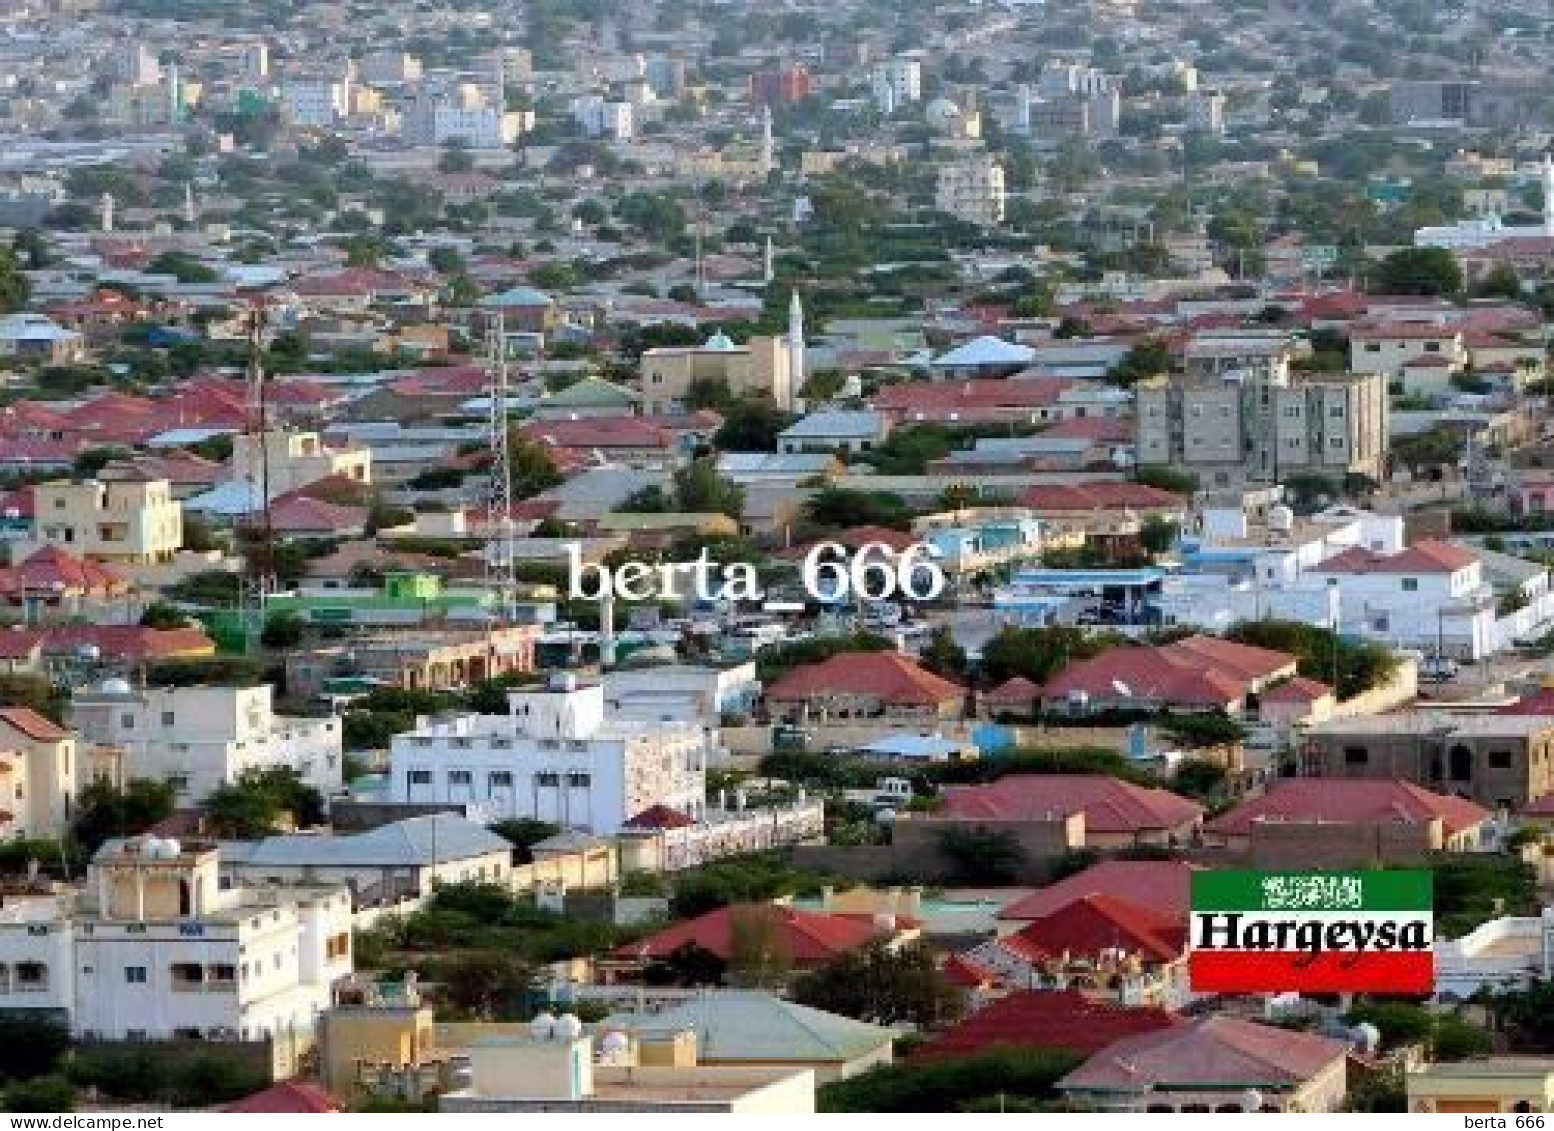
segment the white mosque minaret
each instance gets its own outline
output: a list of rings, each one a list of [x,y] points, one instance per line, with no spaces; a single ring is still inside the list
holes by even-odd
[[[1461,221],[1456,224],[1421,228],[1415,231],[1414,246],[1467,251],[1484,249],[1507,240],[1540,239],[1554,240],[1554,154],[1546,154],[1542,163],[1543,215],[1541,225],[1504,225],[1499,215],[1492,213],[1484,217]]]
[[[794,396],[803,389],[805,382],[805,343],[803,306],[797,288],[791,295],[787,341],[788,363],[788,394],[782,407],[787,410],[792,410]]]

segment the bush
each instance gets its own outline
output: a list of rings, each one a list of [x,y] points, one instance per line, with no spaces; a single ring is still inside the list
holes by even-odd
[[[60,1113],[74,1111],[77,1097],[75,1085],[62,1076],[53,1075],[11,1085],[4,1091],[4,1109],[9,1112],[39,1112]]]
[[[960,1111],[998,1096],[1017,1103],[1058,1101],[1055,1083],[1085,1060],[1084,1056],[1057,1049],[1021,1048],[1000,1048],[979,1055],[932,1063],[911,1062],[880,1067],[848,1080],[826,1084],[817,1091],[817,1109],[823,1112],[907,1113]]]
[[[5,1052],[0,1057],[0,1082],[28,1080],[54,1073],[69,1044],[69,1031],[62,1022],[46,1016],[34,1016],[19,1012],[0,1015],[0,1048]]]

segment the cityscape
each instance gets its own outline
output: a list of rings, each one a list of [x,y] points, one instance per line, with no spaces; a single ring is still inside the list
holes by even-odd
[[[0,1110],[146,1118],[163,1113],[1447,1113],[1520,1128],[1554,1105],[1554,9],[1548,0],[780,0],[8,0],[0,5]]]

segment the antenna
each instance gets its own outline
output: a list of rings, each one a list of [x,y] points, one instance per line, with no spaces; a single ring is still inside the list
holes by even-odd
[[[250,647],[262,631],[267,597],[275,589],[273,528],[271,518],[269,482],[269,435],[265,381],[262,359],[262,343],[266,320],[264,308],[254,305],[248,314],[248,356],[245,413],[246,465],[240,472],[247,490],[248,515],[245,524],[248,538],[242,598],[243,623]]]
[[[489,474],[488,509],[489,542],[487,552],[488,580],[497,597],[494,624],[511,624],[515,614],[515,540],[512,514],[511,459],[508,413],[508,376],[506,352],[505,317],[499,309],[494,315],[489,332],[488,443],[491,457]]]

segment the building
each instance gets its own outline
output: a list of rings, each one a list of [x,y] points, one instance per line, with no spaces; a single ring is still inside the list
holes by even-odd
[[[890,430],[889,420],[883,414],[869,410],[822,410],[808,414],[778,434],[778,451],[783,454],[824,453],[859,453],[869,451],[885,439]]]
[[[1220,136],[1226,132],[1226,121],[1225,117],[1226,97],[1223,93],[1217,90],[1202,89],[1195,92],[1188,99],[1187,126],[1189,130],[1204,132]]]
[[[998,935],[966,952],[965,958],[991,971],[1006,985],[1028,990],[1080,991],[1102,993],[1123,1005],[1175,1009],[1188,999],[1187,926],[1182,920],[1116,896],[1092,893],[1081,897],[1023,925],[1012,934]]]
[[[316,432],[269,430],[260,438],[243,432],[233,436],[232,466],[244,485],[253,484],[255,493],[262,477],[272,499],[329,478],[339,477],[363,484],[371,482],[371,456],[369,448],[349,444],[342,447],[329,446]]]
[[[565,1112],[579,1113],[714,1112],[749,1114],[807,1114],[815,1112],[815,1079],[812,1071],[777,1068],[717,1068],[700,1066],[696,1058],[696,1037],[692,1034],[666,1063],[642,1064],[628,1038],[618,1034],[605,1034],[596,1052],[593,1037],[581,1034],[581,1023],[569,1015],[557,1021],[546,1014],[534,1022],[532,1035],[479,1037],[466,1049],[471,1071],[469,1086],[441,1095],[438,1110],[446,1113]]]
[[[195,686],[135,689],[122,679],[110,679],[76,694],[72,706],[72,722],[84,742],[124,749],[129,776],[170,780],[182,805],[201,802],[220,786],[234,781],[247,770],[294,769],[306,783],[328,795],[340,790],[343,771],[342,736],[340,718],[294,718],[277,715],[272,707],[274,689],[269,683],[250,687]]]
[[[1475,850],[1492,847],[1497,841],[1492,812],[1465,798],[1431,792],[1411,782],[1394,780],[1318,778],[1287,778],[1274,781],[1265,792],[1204,824],[1203,843],[1246,855],[1252,866],[1278,867],[1297,857],[1306,867],[1360,867],[1417,863],[1435,852]]]
[[[813,969],[880,940],[897,943],[918,935],[917,925],[886,916],[877,921],[873,916],[832,915],[802,910],[783,903],[729,904],[688,920],[674,923],[638,941],[621,946],[613,953],[617,958],[645,963],[665,958],[690,943],[706,951],[728,965],[740,962],[744,936],[758,933],[772,939],[770,946],[797,970]]]
[[[1426,711],[1335,720],[1307,727],[1297,750],[1300,776],[1399,779],[1415,783],[1437,793],[1452,793],[1494,810],[1515,811],[1554,789],[1554,718],[1519,715],[1444,715]]]
[[[788,340],[781,336],[755,336],[740,346],[719,331],[700,346],[654,347],[643,352],[641,359],[641,386],[644,410],[650,413],[672,413],[686,410],[689,391],[701,382],[723,383],[734,396],[758,395],[771,397],[778,406],[790,404],[794,389]]]
[[[898,57],[879,61],[870,70],[870,85],[876,106],[883,115],[893,114],[900,107],[920,101],[922,97],[922,66],[918,59],[907,57]]]
[[[1457,1062],[1427,1063],[1404,1076],[1409,1112],[1454,1114],[1467,1113],[1554,1113],[1554,1063],[1547,1058],[1515,1058],[1493,1056]]]
[[[1482,993],[1526,986],[1554,977],[1554,906],[1529,916],[1501,916],[1482,923],[1457,939],[1437,939],[1434,944],[1435,995],[1444,1002],[1464,1002],[1477,999]]]
[[[937,177],[935,205],[939,210],[957,219],[983,227],[996,227],[1004,222],[1006,197],[1004,168],[995,157],[985,155],[949,162],[940,167]]]
[[[483,804],[497,817],[529,817],[598,833],[613,833],[646,809],[663,804],[696,820],[705,812],[705,771],[713,734],[696,724],[655,722],[606,716],[603,686],[579,686],[571,676],[558,676],[548,689],[511,692],[508,715],[465,715],[426,723],[392,740],[390,790],[394,800],[410,803]]]
[[[929,1061],[977,1055],[999,1048],[1059,1049],[1090,1056],[1120,1039],[1169,1028],[1181,1023],[1175,1014],[1156,1006],[1126,1006],[1092,993],[1074,989],[1060,990],[1017,990],[995,1000],[929,1040],[912,1054],[913,1061]]]
[[[1170,466],[1195,473],[1206,486],[1235,486],[1247,481],[1279,482],[1291,473],[1360,474],[1377,481],[1384,479],[1389,431],[1388,379],[1381,374],[1299,374],[1288,379],[1178,376],[1151,378],[1135,386],[1137,435],[1135,455],[1140,466]]]
[[[793,722],[812,722],[881,719],[906,722],[956,718],[965,704],[965,688],[920,667],[916,661],[897,652],[840,653],[819,663],[803,665],[784,674],[765,691],[766,710],[772,718]]]
[[[220,846],[222,880],[254,887],[312,882],[340,885],[349,890],[357,926],[366,926],[385,912],[403,913],[415,910],[439,884],[484,883],[507,886],[511,880],[513,845],[481,825],[451,813],[406,818],[360,833],[272,835],[257,841],[223,842]]]
[[[349,695],[370,684],[436,691],[460,689],[480,681],[534,670],[539,625],[510,624],[493,627],[489,632],[472,629],[407,631],[408,625],[386,635],[353,638],[348,645],[332,645],[286,654],[287,692],[299,697]],[[352,600],[353,595],[336,590],[319,594],[311,600],[290,602],[287,606],[315,623],[339,623],[343,618],[356,625],[400,620],[418,613],[415,602],[422,599],[427,619],[454,610],[443,606],[449,595],[439,584],[412,591],[395,603],[389,595],[396,589],[386,589],[382,597]],[[472,602],[467,611],[483,616],[489,606]]]
[[[395,50],[379,50],[369,52],[358,62],[358,73],[363,81],[370,84],[399,84],[418,82],[423,76],[423,66],[420,59],[406,52]]]
[[[182,504],[173,497],[171,485],[164,479],[121,478],[108,481],[56,482],[37,484],[33,489],[34,529],[18,548],[23,555],[47,547],[56,547],[93,560],[122,565],[140,565],[170,562],[183,543]]]
[[[578,99],[573,102],[571,108],[574,121],[591,137],[601,137],[613,141],[626,141],[631,139],[634,133],[634,108],[630,102],[609,100],[595,95]]]
[[[752,102],[770,105],[800,101],[809,97],[812,91],[811,75],[806,67],[800,64],[774,70],[754,72],[749,79],[749,95]]]
[[[352,85],[349,80],[337,81],[318,79],[290,79],[282,84],[280,94],[283,115],[296,127],[328,129],[349,114]]]
[[[1481,85],[1474,81],[1425,80],[1399,80],[1393,82],[1390,91],[1390,104],[1393,122],[1401,125],[1458,123],[1464,125],[1471,116],[1474,97]]]
[[[1400,322],[1359,326],[1350,329],[1350,370],[1357,373],[1399,374],[1405,367],[1429,358],[1445,361],[1448,372],[1458,372],[1468,363],[1469,357],[1462,331],[1455,327],[1433,322]]]
[[[652,1013],[616,1013],[600,1024],[601,1031],[622,1031],[647,1049],[659,1047],[688,1030],[699,1035],[698,1064],[731,1068],[764,1066],[813,1071],[819,1084],[848,1079],[893,1061],[894,1030],[795,1003],[768,992],[735,989],[706,991]]]
[[[1174,919],[1185,925],[1189,917],[1191,876],[1197,866],[1181,860],[1137,860],[1115,859],[1102,861],[1022,897],[1000,909],[996,917],[1002,921],[1029,921],[1042,918],[1080,898],[1091,895],[1108,895],[1148,909],[1163,917]]]
[[[401,141],[407,146],[419,147],[442,146],[458,141],[473,149],[500,149],[517,140],[522,127],[523,116],[493,104],[474,85],[467,85],[452,93],[422,94],[406,107],[401,119]]]
[[[82,893],[76,900],[53,897],[8,901],[0,917],[0,1009],[53,1009],[68,1017],[72,1035],[85,1040],[141,1041],[174,1039],[272,1041],[276,1076],[292,1076],[312,1046],[316,1018],[329,1004],[332,985],[352,972],[350,895],[344,888],[326,884],[255,888],[222,886],[218,848],[207,842],[184,843],[147,836],[104,844],[91,864]]]
[[[75,736],[26,706],[0,707],[0,797],[6,808],[0,811],[0,840],[62,838],[68,831],[82,773]]]
[[[1117,1040],[1058,1081],[1056,1087],[1067,1096],[1104,1111],[1149,1112],[1333,1112],[1341,1109],[1347,1090],[1346,1068],[1350,1046],[1346,1041],[1264,1025],[1225,1015],[1211,1015],[1182,1025]]]
[[[85,338],[79,332],[62,327],[45,315],[23,312],[0,316],[0,358],[24,362],[35,362],[43,364],[67,364],[78,360],[85,354]]]
[[[1031,822],[1050,822],[1079,817],[1084,845],[1093,848],[1185,844],[1192,840],[1203,818],[1202,807],[1165,789],[1148,788],[1105,775],[1054,774],[1050,775],[1013,774],[984,785],[946,786],[941,793],[944,799],[943,820],[990,826]]]
[[[1239,717],[1261,692],[1296,676],[1297,658],[1281,652],[1241,644],[1211,636],[1195,635],[1163,646],[1117,646],[1090,658],[1073,661],[1054,675],[1038,692],[1046,711],[1080,715],[1099,710],[1152,710],[1221,711]]]

